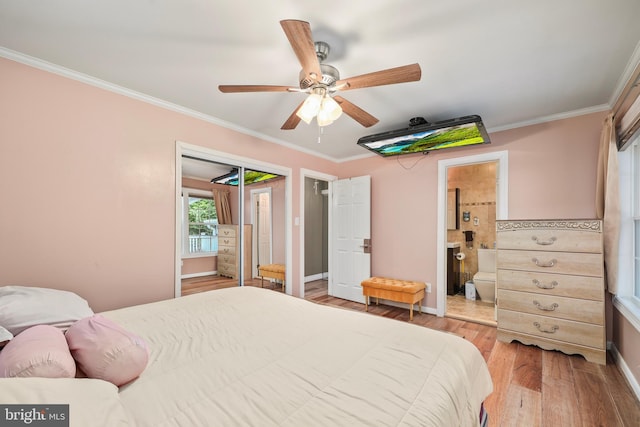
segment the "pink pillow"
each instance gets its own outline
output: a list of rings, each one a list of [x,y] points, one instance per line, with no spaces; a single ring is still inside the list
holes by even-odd
[[[66,331],[66,339],[70,350],[80,369],[90,378],[95,378],[108,381],[118,386],[128,383],[138,377],[144,370],[148,362],[149,353],[145,342],[138,336],[127,331],[123,328],[110,320],[97,314],[90,317],[77,321]]]
[[[76,366],[68,347],[63,332],[54,326],[46,325],[38,325],[27,329],[18,334],[10,341],[6,345],[0,353],[0,377],[36,377],[59,378],[74,378],[76,371]]]

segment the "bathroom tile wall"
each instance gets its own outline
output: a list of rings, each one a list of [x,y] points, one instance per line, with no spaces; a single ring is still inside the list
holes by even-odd
[[[465,254],[464,271],[471,276],[478,270],[477,261],[477,249],[484,245],[489,248],[493,248],[496,236],[495,230],[496,214],[496,196],[497,162],[491,162],[464,166],[452,167],[448,169],[448,189],[460,188],[459,230],[448,230],[448,242],[461,242],[461,251]],[[464,231],[474,231],[474,237],[471,249],[466,246]],[[469,221],[463,221],[463,212],[469,212]]]

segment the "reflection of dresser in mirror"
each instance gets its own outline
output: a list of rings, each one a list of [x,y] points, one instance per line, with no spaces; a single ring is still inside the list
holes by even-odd
[[[240,251],[240,240],[239,226],[234,224],[226,224],[222,225],[218,225],[218,250],[217,271],[219,276],[223,276],[235,279],[239,277]],[[252,278],[252,226],[245,223],[243,236],[244,248],[244,278],[248,279]]]

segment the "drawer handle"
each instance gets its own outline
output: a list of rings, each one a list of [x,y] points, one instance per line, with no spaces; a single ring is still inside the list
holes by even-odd
[[[545,268],[554,267],[557,261],[556,259],[551,259],[549,262],[545,263],[540,262],[537,258],[532,258],[532,262],[534,262],[536,266]]]
[[[553,311],[557,308],[560,306],[556,303],[554,303],[549,306],[544,306],[537,301],[535,300],[534,299],[533,304],[539,309],[545,311]]]
[[[540,288],[541,289],[554,289],[557,285],[558,287],[558,282],[556,281],[552,281],[550,284],[546,285],[540,282],[537,279],[533,279],[532,281],[536,287]]]
[[[552,334],[556,332],[559,328],[559,326],[558,325],[554,325],[549,329],[547,329],[543,328],[539,322],[534,322],[533,324],[540,332]]]
[[[556,237],[552,237],[548,240],[547,241],[539,240],[536,236],[532,236],[532,240],[536,242],[536,244],[541,245],[547,246],[548,245],[552,245],[557,239]]]

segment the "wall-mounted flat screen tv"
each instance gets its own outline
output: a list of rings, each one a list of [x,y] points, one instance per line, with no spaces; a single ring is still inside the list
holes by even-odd
[[[245,185],[248,185],[259,182],[262,182],[279,177],[278,175],[268,173],[259,171],[245,170],[244,177],[244,181]],[[238,168],[232,168],[229,173],[212,179],[211,183],[230,185],[237,186],[239,182],[239,173]]]
[[[421,123],[405,128],[363,137],[358,140],[357,144],[383,157],[421,153],[426,154],[431,151],[451,148],[490,143],[489,136],[479,115],[472,115],[444,121],[429,123],[420,118],[411,119],[412,124],[416,122]]]

